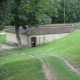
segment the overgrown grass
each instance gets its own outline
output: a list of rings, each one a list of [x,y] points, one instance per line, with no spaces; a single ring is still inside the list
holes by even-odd
[[[69,60],[72,64],[76,64],[80,69],[80,30],[77,30],[73,32],[67,36],[61,39],[48,43],[47,44],[36,47],[30,48],[23,48],[23,49],[19,51],[16,47],[16,49],[13,49],[8,51],[4,51],[2,57],[0,57],[1,62],[0,64],[0,68],[4,70],[5,66],[6,68],[6,74],[4,74],[4,76],[2,80],[46,80],[46,79],[43,72],[42,71],[42,64],[37,58],[33,58],[29,56],[31,54],[39,56],[43,58],[46,62],[47,63],[49,63],[53,72],[54,72],[58,79],[59,80],[80,80],[80,77],[73,72],[68,68],[64,62],[59,59],[52,56],[50,55],[55,54],[56,54],[64,57]],[[2,43],[5,43],[5,37],[3,34],[2,41],[3,39]]]

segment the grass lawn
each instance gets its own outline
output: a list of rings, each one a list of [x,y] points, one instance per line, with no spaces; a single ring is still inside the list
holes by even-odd
[[[58,80],[80,80],[80,76],[72,72],[70,68],[68,67],[67,66],[63,61],[56,57],[47,55],[46,56],[45,60],[51,65],[51,67],[54,74],[55,72],[55,76],[56,75]]]
[[[51,42],[47,44],[32,48],[23,48],[22,50],[14,49],[7,51],[5,51],[3,52],[1,57],[0,58],[0,70],[2,70],[2,73],[0,75],[1,80],[48,80],[45,77],[45,75],[43,71],[42,70],[42,64],[40,60],[36,58],[28,56],[31,54],[34,55],[41,57],[45,60],[46,63],[50,64],[51,69],[53,73],[54,73],[57,78],[57,80],[80,80],[80,76],[77,75],[77,74],[70,70],[69,66],[68,68],[67,66],[63,61],[56,57],[50,55],[55,54],[56,54],[65,58],[70,61],[71,64],[75,65],[80,68],[80,30],[77,30],[73,32],[67,36],[61,39]],[[5,35],[3,35],[2,38],[1,43],[2,43],[6,44],[5,39]],[[3,72],[4,70],[5,72],[5,73]]]
[[[0,74],[0,79],[3,80],[47,80],[45,77],[44,73],[42,71],[42,63],[36,58],[32,58],[25,53],[14,52],[14,51],[10,53],[10,52],[7,51],[3,53],[3,57],[0,58],[1,62],[0,63],[0,70],[5,70],[5,75],[4,73]]]
[[[7,44],[6,41],[6,35],[4,34],[0,34],[0,44]]]

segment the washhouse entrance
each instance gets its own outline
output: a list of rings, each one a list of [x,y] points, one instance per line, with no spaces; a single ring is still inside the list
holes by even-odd
[[[32,37],[31,40],[31,47],[35,47],[36,45],[36,37]]]

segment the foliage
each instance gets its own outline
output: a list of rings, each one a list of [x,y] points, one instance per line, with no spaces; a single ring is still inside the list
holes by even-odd
[[[64,4],[64,0],[46,0],[46,3],[45,0],[18,0],[20,1],[12,0],[1,0],[0,7],[0,28],[4,28],[3,27],[5,23],[7,25],[11,23],[11,25],[14,25],[14,21],[15,23],[16,21],[17,25],[24,26],[25,29],[25,24],[28,24],[30,26],[37,26],[42,23],[40,23],[42,18],[41,18],[44,13],[46,15],[53,18],[50,19],[52,19],[52,23],[63,23],[64,21],[64,6],[65,8],[65,19],[66,23],[79,22],[80,20],[80,15],[79,17],[80,9],[80,1],[78,0],[65,0],[65,7]],[[15,14],[18,13],[17,15]],[[17,5],[18,4],[20,5]],[[17,18],[14,18],[15,17]]]
[[[52,21],[52,19],[48,16],[45,14],[43,14],[43,15],[40,22],[41,25],[50,24]]]
[[[64,4],[64,0],[61,0],[60,5],[57,7],[58,11],[58,16],[57,17],[53,16],[52,20],[53,18],[53,23],[63,23],[64,21],[64,6],[65,8],[65,22],[68,23],[79,22],[80,20],[80,15],[79,17],[80,9],[80,1],[78,0],[65,0],[65,2]]]
[[[40,23],[42,20],[41,21],[42,18],[41,17],[42,15],[47,13],[49,16],[53,11],[56,15],[57,11],[57,8],[52,5],[54,5],[56,1],[54,0],[55,1],[51,0],[46,0],[46,3],[45,0],[7,0],[5,1],[1,4],[2,6],[1,7],[1,11],[0,9],[1,13],[1,15],[2,21],[0,18],[0,21],[1,25],[5,25],[4,24],[8,25],[15,26],[15,31],[18,44],[18,48],[21,49],[22,48],[21,45],[21,40],[19,34],[19,27],[22,26],[24,30],[25,28],[26,30],[26,24],[30,26],[30,27],[34,26],[37,27]],[[4,11],[6,11],[5,13],[4,15]],[[61,0],[57,0],[59,1]]]
[[[42,17],[44,17],[44,15],[49,15],[49,16],[57,14],[57,8],[53,6],[55,3],[54,1],[56,0],[51,1],[53,0],[46,0],[46,3],[45,0],[29,0],[25,2],[24,0],[25,4],[23,3],[24,4],[23,9],[25,9],[26,10],[28,14],[27,15],[27,24],[30,26],[38,26],[40,23],[41,25]],[[52,12],[53,12],[53,13],[52,14]],[[53,14],[54,13],[56,14]]]
[[[26,24],[31,25],[31,26],[36,25],[36,26],[40,24],[41,18],[43,14],[46,14],[47,15],[48,13],[49,17],[52,13],[52,15],[56,15],[57,14],[57,10],[56,6],[53,5],[58,4],[56,3],[60,1],[61,0],[57,0],[57,2],[54,0],[55,1],[51,0],[46,0],[46,3],[45,0],[18,0],[20,1],[12,0],[6,0],[2,2],[0,8],[0,14],[1,14],[0,18],[1,16],[0,20],[0,24],[4,25],[3,24],[9,25],[7,24],[11,25],[16,26],[14,25],[22,26],[24,29]]]
[[[0,4],[0,29],[3,29],[4,27],[4,25],[9,25],[10,22],[12,18],[11,11],[10,13],[11,9],[11,8],[9,0],[2,0],[2,2]]]

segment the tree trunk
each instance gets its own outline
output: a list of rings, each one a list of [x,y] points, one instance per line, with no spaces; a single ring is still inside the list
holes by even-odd
[[[19,26],[15,26],[15,28],[16,38],[18,43],[18,47],[19,51],[21,48],[22,50],[21,39],[19,35]]]

